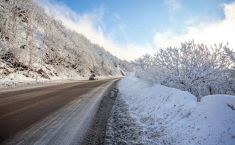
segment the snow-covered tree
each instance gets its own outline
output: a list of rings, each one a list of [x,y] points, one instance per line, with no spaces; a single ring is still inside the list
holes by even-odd
[[[130,68],[129,63],[121,60],[107,52],[102,47],[92,43],[82,35],[68,29],[59,21],[46,13],[43,8],[38,5],[36,0],[0,0],[0,43],[1,41],[0,50],[0,61],[7,65],[2,69],[9,70],[7,74],[16,73],[22,74],[28,77],[33,77],[37,76],[47,78],[56,76],[59,77],[90,76],[91,72],[95,72],[99,75],[122,75],[124,71],[128,71]]]
[[[181,47],[177,48],[170,47],[165,49],[160,49],[158,53],[154,57],[145,56],[137,61],[144,72],[142,78],[147,76],[151,76],[152,80],[168,86],[177,88],[189,91],[198,97],[200,101],[200,97],[208,94],[221,93],[226,93],[227,90],[224,90],[223,84],[231,78],[230,70],[234,64],[229,57],[226,52],[227,45],[220,44],[209,47],[203,44],[197,44],[193,41],[189,41],[181,44]]]

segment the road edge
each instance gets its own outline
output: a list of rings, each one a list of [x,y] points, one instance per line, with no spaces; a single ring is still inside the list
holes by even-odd
[[[93,118],[94,118],[91,123],[85,134],[83,139],[81,143],[83,145],[95,145],[99,144],[100,145],[105,144],[106,130],[107,125],[109,117],[110,117],[112,109],[113,106],[115,101],[118,94],[118,90],[116,86],[119,80],[117,80],[113,82],[105,92],[100,102],[97,107],[97,111],[95,113]]]

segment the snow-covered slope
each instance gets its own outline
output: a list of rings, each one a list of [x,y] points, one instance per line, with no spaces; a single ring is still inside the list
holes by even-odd
[[[26,80],[61,79],[80,79],[88,76],[93,72],[100,76],[120,76],[130,68],[128,62],[119,59],[108,52],[102,47],[92,43],[82,35],[67,29],[60,22],[49,16],[45,13],[43,8],[42,8],[32,0],[22,0],[18,1],[12,0],[0,0],[0,76],[1,82],[5,81],[8,79],[13,81],[16,80]]]
[[[118,86],[121,94],[121,98],[128,104],[131,115],[144,130],[144,137],[141,137],[145,144],[155,145],[160,145],[164,144],[169,145],[235,145],[235,96],[225,95],[212,95],[203,97],[202,101],[198,103],[196,97],[188,92],[183,91],[176,89],[167,87],[157,84],[151,86],[137,78],[130,76],[132,77],[126,77],[119,82]]]

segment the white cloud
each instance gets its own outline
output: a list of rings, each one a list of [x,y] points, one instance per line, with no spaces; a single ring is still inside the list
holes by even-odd
[[[155,46],[159,48],[160,47],[162,48],[170,46],[179,46],[181,42],[194,39],[195,41],[200,43],[202,42],[209,45],[213,45],[215,43],[225,43],[229,42],[229,46],[234,49],[235,49],[235,2],[232,2],[234,3],[224,5],[224,14],[225,16],[223,20],[219,20],[211,22],[207,22],[201,23],[198,25],[191,26],[187,26],[184,33],[180,34],[176,33],[173,31],[168,31],[161,33],[156,33],[154,38],[154,42]]]
[[[39,3],[46,9],[47,13],[52,15],[57,19],[59,20],[68,28],[82,34],[86,37],[92,42],[104,47],[105,49],[114,55],[122,59],[129,60],[133,60],[137,58],[146,53],[152,53],[153,49],[136,45],[135,43],[124,44],[120,44],[116,42],[106,34],[104,33],[104,29],[102,23],[103,23],[104,9],[102,8],[97,9],[93,11],[83,14],[78,14],[62,3],[54,2],[51,0],[43,0]],[[114,15],[114,19],[121,22],[120,23],[118,29],[115,31],[122,31],[123,34],[125,29],[125,25],[121,20],[120,16],[116,15]]]

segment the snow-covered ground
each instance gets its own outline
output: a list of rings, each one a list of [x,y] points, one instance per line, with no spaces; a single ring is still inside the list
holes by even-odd
[[[6,76],[1,76],[0,74],[0,91],[1,89],[16,88],[21,87],[34,86],[44,84],[56,83],[63,82],[67,82],[73,80],[81,80],[88,79],[84,77],[80,77],[78,74],[77,77],[67,77],[64,75],[65,76],[55,77],[51,77],[50,79],[46,79],[41,77],[37,77],[37,74],[33,72],[28,73],[27,71],[17,71],[15,72],[10,74]],[[1,73],[1,68],[0,71]],[[29,76],[30,75],[32,76]]]
[[[141,137],[143,144],[176,145],[235,145],[235,96],[225,95],[212,95],[203,97],[202,101],[198,103],[196,97],[188,92],[183,91],[176,89],[167,87],[157,84],[151,86],[144,82],[130,75],[119,82],[118,87],[122,98],[128,106],[128,110],[132,116],[143,130],[143,134]]]

